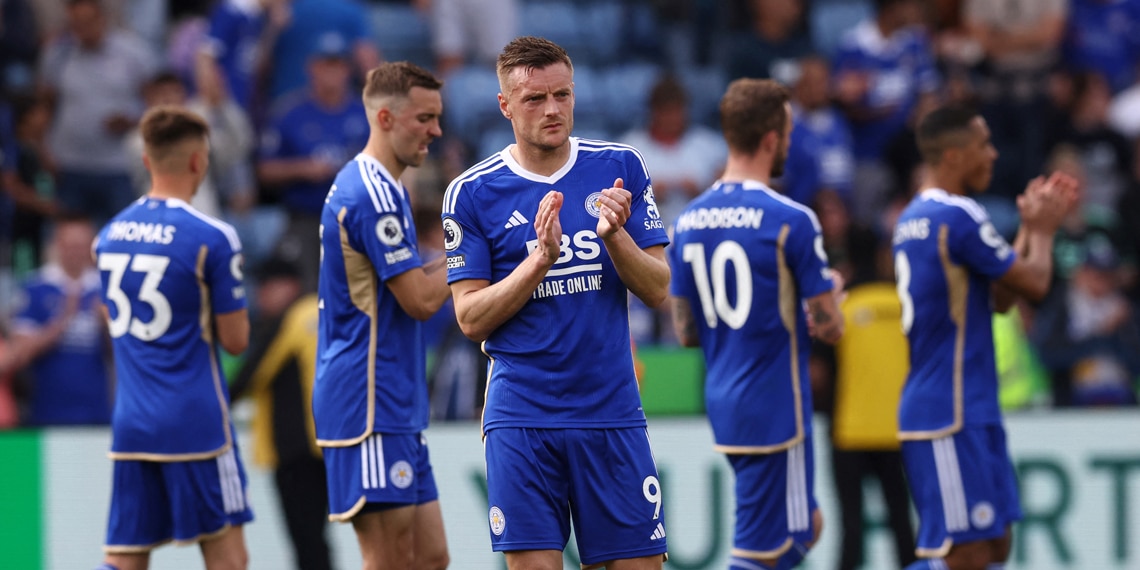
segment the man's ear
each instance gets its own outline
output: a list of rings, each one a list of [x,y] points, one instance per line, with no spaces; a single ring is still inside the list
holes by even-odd
[[[766,152],[774,153],[778,150],[780,142],[780,135],[774,130],[770,130],[762,136],[760,147]]]
[[[510,120],[512,116],[508,108],[508,101],[506,97],[500,92],[497,96],[500,110],[504,117]]]
[[[384,106],[377,109],[376,117],[377,125],[383,130],[390,130],[394,123],[394,118],[389,107]]]

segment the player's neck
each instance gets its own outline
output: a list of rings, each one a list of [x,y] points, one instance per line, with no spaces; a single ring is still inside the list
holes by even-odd
[[[553,149],[543,149],[532,145],[517,143],[510,148],[511,155],[523,169],[529,172],[543,176],[550,176],[563,167],[569,159],[571,147],[569,139],[562,145]]]
[[[406,168],[405,164],[398,160],[390,145],[384,143],[371,136],[362,152],[380,162],[392,177],[395,182],[399,180]]]
[[[192,180],[184,179],[180,177],[157,176],[152,173],[152,184],[147,196],[154,199],[177,199],[189,203],[192,199],[197,189],[197,184]]]
[[[747,180],[752,180],[760,182],[766,186],[770,186],[771,174],[771,159],[759,156],[730,155],[721,179],[726,182],[741,182]]]
[[[965,196],[967,195],[967,190],[963,181],[959,177],[948,172],[944,172],[938,167],[934,167],[923,177],[919,192],[934,188],[941,189],[950,194]]]

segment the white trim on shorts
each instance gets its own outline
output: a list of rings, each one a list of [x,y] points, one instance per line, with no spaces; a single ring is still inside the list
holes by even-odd
[[[968,531],[970,527],[968,512],[960,468],[953,435],[931,440],[946,527],[948,533]]]
[[[809,491],[807,487],[807,479],[805,453],[806,449],[803,441],[787,449],[787,470],[786,503],[788,526],[789,532],[793,533],[807,531],[811,526],[811,517],[809,506]]]
[[[361,457],[361,477],[363,489],[382,489],[387,487],[386,470],[382,440],[382,434],[374,433],[360,443]]]
[[[232,446],[228,451],[217,457],[216,462],[218,469],[220,486],[222,491],[224,511],[227,515],[244,511],[246,507],[246,501],[234,450]]]

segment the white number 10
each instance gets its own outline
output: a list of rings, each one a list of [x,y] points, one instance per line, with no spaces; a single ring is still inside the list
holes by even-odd
[[[709,328],[716,328],[718,318],[732,329],[740,329],[748,319],[752,304],[752,271],[746,252],[740,244],[734,241],[729,240],[721,243],[714,250],[711,258],[706,266],[703,243],[689,243],[684,245],[682,251],[683,260],[691,264],[696,286],[706,323]],[[730,305],[726,288],[726,272],[729,261],[733,263],[736,282],[736,306]]]
[[[163,335],[168,329],[172,320],[172,310],[168,299],[157,289],[170,262],[170,257],[145,254],[132,255],[121,253],[103,253],[98,256],[98,270],[110,272],[107,294],[108,299],[114,304],[117,315],[109,324],[110,335],[114,338],[118,338],[129,332],[133,336],[144,341],[152,341]],[[153,317],[150,321],[145,323],[136,318],[132,318],[131,300],[122,289],[122,280],[129,264],[131,271],[146,273],[139,290],[138,299],[152,307]]]

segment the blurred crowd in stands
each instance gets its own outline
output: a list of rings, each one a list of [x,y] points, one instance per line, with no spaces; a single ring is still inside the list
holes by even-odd
[[[237,227],[250,268],[284,262],[295,266],[305,292],[316,288],[318,214],[334,175],[364,144],[368,130],[358,88],[363,73],[380,61],[407,59],[436,71],[444,80],[444,138],[434,145],[429,163],[407,175],[427,258],[442,253],[439,205],[446,184],[464,169],[514,141],[509,124],[499,113],[494,58],[515,35],[542,35],[566,47],[575,62],[576,136],[621,141],[639,148],[647,163],[665,222],[718,177],[726,152],[718,130],[717,103],[729,80],[743,76],[775,78],[792,88],[796,125],[780,190],[818,212],[828,255],[850,287],[893,280],[889,242],[894,220],[921,176],[912,125],[935,104],[965,100],[983,111],[999,154],[991,189],[978,197],[1002,233],[1011,238],[1019,224],[1013,199],[1035,175],[1061,169],[1081,181],[1082,206],[1066,223],[1055,245],[1056,281],[1049,299],[995,323],[1010,382],[1035,384],[1009,406],[1135,405],[1140,363],[1140,61],[1140,0],[0,0],[0,325],[0,426],[106,423],[110,412],[109,348],[97,309],[98,277],[88,251],[94,233],[116,212],[148,189],[136,122],[149,105],[182,104],[201,112],[211,125],[211,171],[193,205]],[[480,357],[444,312],[431,323],[435,417],[478,417]],[[675,346],[667,315],[630,302],[637,346]],[[834,355],[820,353],[815,369],[824,378],[835,368]]]

